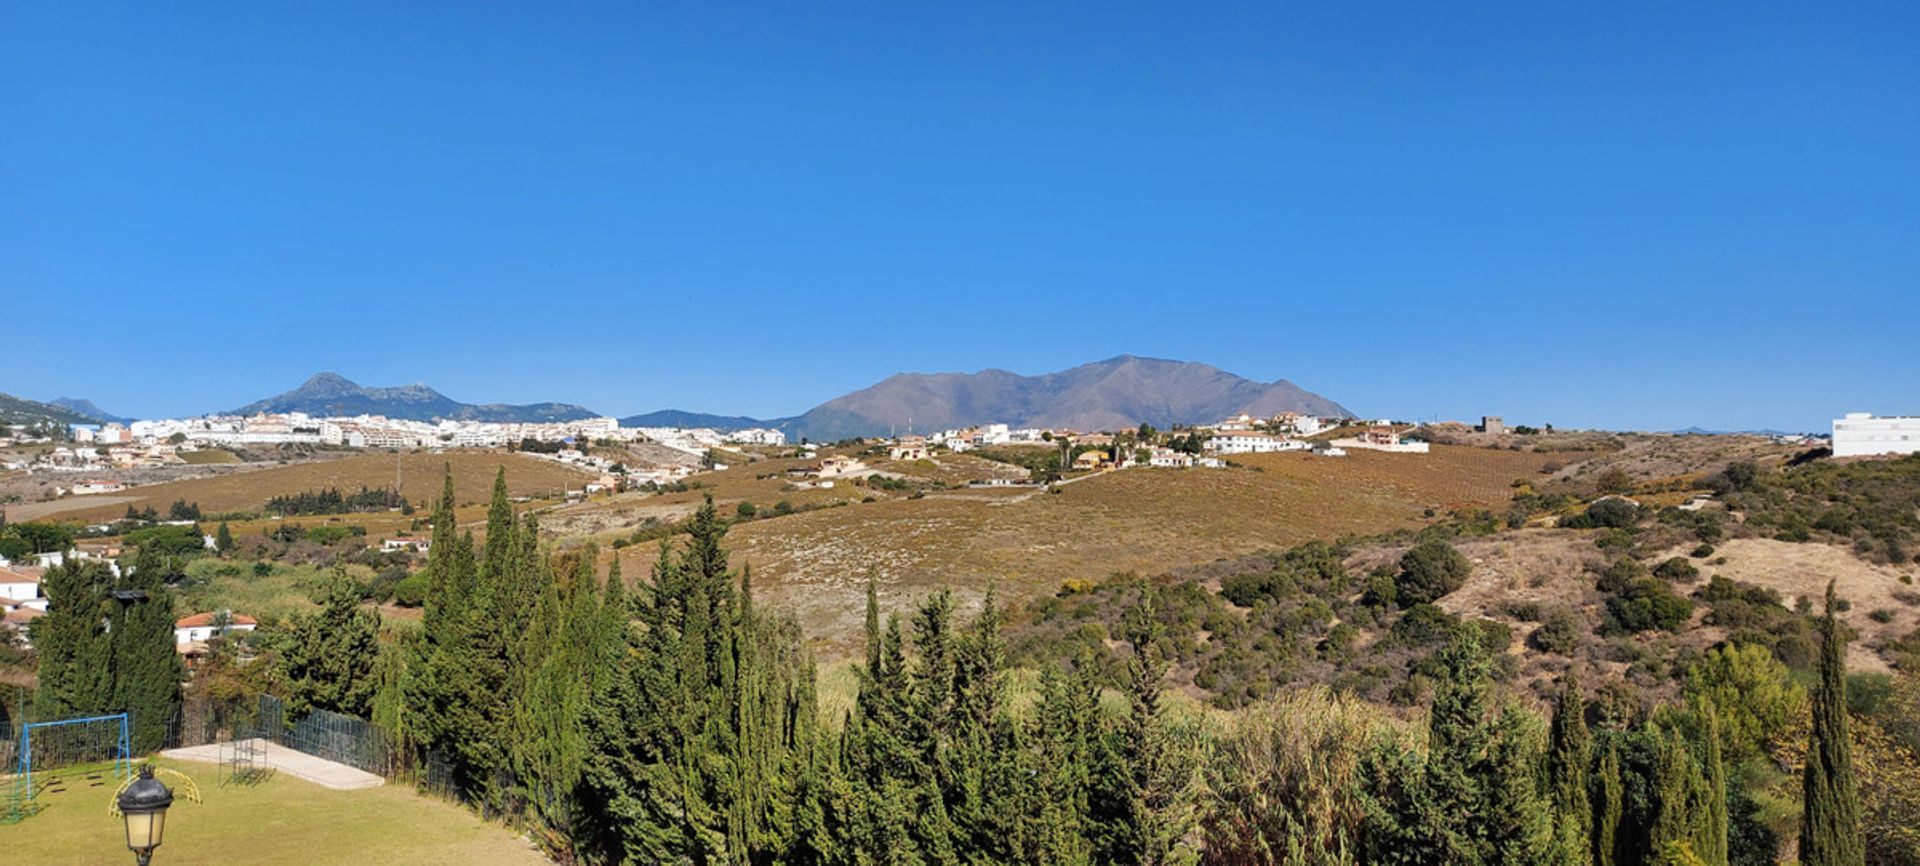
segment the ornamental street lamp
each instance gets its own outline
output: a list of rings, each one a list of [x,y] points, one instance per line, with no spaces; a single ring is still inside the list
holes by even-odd
[[[117,805],[124,818],[128,848],[136,854],[138,866],[148,866],[152,851],[162,843],[166,812],[173,800],[173,791],[154,778],[152,765],[143,765],[137,779],[118,795]]]

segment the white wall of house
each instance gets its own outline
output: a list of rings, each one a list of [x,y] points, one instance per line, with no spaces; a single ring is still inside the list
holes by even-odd
[[[1837,457],[1920,453],[1920,416],[1896,416],[1880,417],[1865,413],[1849,413],[1843,418],[1832,422],[1832,454]]]

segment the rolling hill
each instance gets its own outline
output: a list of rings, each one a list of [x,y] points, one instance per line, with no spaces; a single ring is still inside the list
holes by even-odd
[[[104,422],[128,424],[137,419],[112,414],[105,411],[88,399],[79,398],[60,397],[46,402],[50,405],[61,407],[77,414]]]
[[[64,424],[79,424],[98,423],[103,419],[75,411],[65,406],[35,401],[0,393],[0,424],[35,424],[45,422]]]
[[[779,427],[791,423],[792,419],[779,419],[765,420],[744,416],[730,416],[670,409],[619,418],[619,423],[624,427],[711,428],[721,430],[734,430],[754,428]]]
[[[390,418],[422,421],[445,420],[465,420],[499,422],[555,422],[595,417],[596,413],[576,405],[550,402],[520,405],[498,404],[469,404],[456,401],[423,384],[389,387],[363,387],[335,373],[324,372],[310,378],[297,389],[232,410],[227,414],[248,415],[266,412],[302,412],[316,416],[382,415]]]
[[[1211,422],[1242,412],[1263,416],[1292,411],[1320,415],[1352,416],[1351,412],[1336,402],[1286,381],[1259,383],[1205,364],[1124,355],[1058,372],[1029,377],[996,368],[974,373],[900,373],[868,388],[826,402],[782,426],[790,436],[825,441],[908,429],[935,430],[997,422],[1015,425],[1095,430],[1121,429],[1147,423],[1160,427]]]

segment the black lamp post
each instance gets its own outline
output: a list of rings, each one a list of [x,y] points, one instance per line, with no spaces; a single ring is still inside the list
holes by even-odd
[[[142,765],[138,778],[125,790],[119,794],[117,802],[125,822],[128,848],[135,853],[139,866],[148,866],[152,851],[162,843],[166,811],[173,801],[173,791],[154,778],[151,765]]]

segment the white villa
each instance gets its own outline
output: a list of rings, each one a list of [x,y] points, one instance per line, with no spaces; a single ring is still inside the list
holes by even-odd
[[[1920,453],[1920,416],[1874,416],[1868,412],[1847,413],[1844,418],[1832,421],[1832,452],[1834,457],[1866,456]]]

